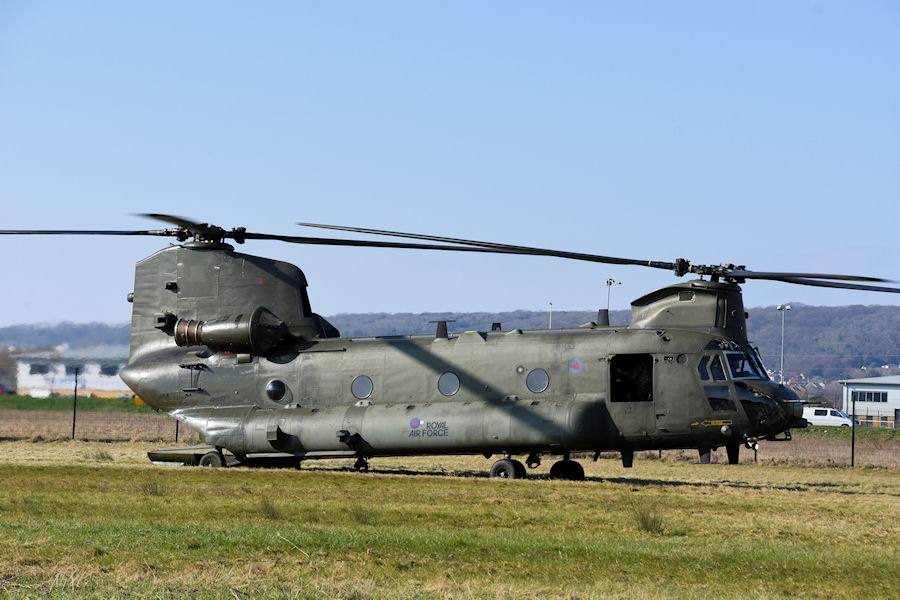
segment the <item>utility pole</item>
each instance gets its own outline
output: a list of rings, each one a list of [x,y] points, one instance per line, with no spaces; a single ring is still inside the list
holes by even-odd
[[[852,407],[851,438],[851,468],[855,468],[855,441],[856,413],[856,396],[854,392],[849,390],[845,387],[846,391],[851,394]]]
[[[781,312],[782,316],[781,339],[781,348],[780,371],[780,383],[784,385],[784,342],[785,320],[785,315],[787,311],[791,310],[791,306],[789,304],[777,305],[777,310]]]
[[[622,282],[610,278],[606,279],[606,284],[608,288],[607,309],[607,313],[610,309],[610,303],[611,287],[614,285],[620,285]]]

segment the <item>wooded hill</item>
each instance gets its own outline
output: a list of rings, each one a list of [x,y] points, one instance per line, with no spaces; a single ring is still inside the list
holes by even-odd
[[[785,373],[789,376],[803,375],[828,379],[851,376],[860,367],[870,368],[900,364],[900,306],[857,305],[837,307],[812,306],[792,303],[792,310],[785,315]],[[550,314],[546,311],[514,311],[499,313],[396,313],[340,314],[327,317],[345,337],[434,332],[435,326],[431,321],[448,320],[450,331],[490,330],[492,323],[501,322],[503,330],[547,328]],[[129,325],[59,323],[55,325],[19,325],[0,328],[0,344],[22,347],[45,347],[63,344],[79,346],[128,343]],[[750,340],[758,346],[769,369],[778,370],[781,345],[781,313],[773,306],[749,309],[748,330]],[[553,311],[553,328],[574,327],[596,319],[596,311]],[[610,324],[625,326],[630,320],[630,311],[611,311]]]

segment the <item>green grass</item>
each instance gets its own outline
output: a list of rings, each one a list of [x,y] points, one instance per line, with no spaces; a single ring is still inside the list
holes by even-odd
[[[586,463],[591,481],[575,483],[540,479],[501,481],[478,477],[388,474],[377,470],[425,472],[438,462],[450,473],[482,472],[490,463],[481,458],[373,460],[373,474],[345,472],[346,462],[317,464],[303,470],[203,469],[146,465],[117,455],[116,461],[36,465],[24,460],[0,463],[0,595],[13,598],[49,597],[226,598],[707,598],[892,598],[896,593],[896,566],[900,558],[900,474],[894,471],[688,464],[644,461],[627,471],[614,460]]]
[[[30,410],[73,411],[73,397],[59,397],[37,398],[28,396],[8,395],[1,395],[0,400],[0,409]],[[135,406],[131,398],[112,399],[83,397],[79,396],[77,400],[77,411],[104,411],[115,412],[156,413],[148,406]]]
[[[810,426],[803,429],[792,430],[792,435],[795,439],[824,440],[841,440],[849,443],[853,434],[851,427],[840,427]],[[855,436],[857,441],[869,442],[900,443],[900,429],[875,428],[858,426],[855,430]]]

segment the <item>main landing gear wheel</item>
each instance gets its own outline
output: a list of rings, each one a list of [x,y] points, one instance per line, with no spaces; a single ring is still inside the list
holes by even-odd
[[[525,465],[521,462],[513,459],[511,461],[513,464],[515,472],[517,478],[523,479],[527,477],[527,473]]]
[[[209,451],[200,458],[198,465],[201,467],[223,467],[224,463],[220,454],[216,451]]]
[[[566,459],[555,462],[551,467],[550,474],[551,479],[555,479],[575,481],[579,481],[584,480],[585,476],[583,468],[578,462],[569,459]]]
[[[492,478],[514,479],[523,478],[526,476],[525,467],[519,461],[506,458],[495,461],[490,470],[489,475]]]
[[[354,462],[353,469],[360,472],[368,472],[369,468],[368,460],[364,457],[360,457]]]

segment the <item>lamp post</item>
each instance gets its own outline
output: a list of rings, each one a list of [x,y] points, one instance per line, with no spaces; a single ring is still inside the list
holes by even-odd
[[[610,301],[611,287],[614,285],[620,285],[622,282],[610,278],[606,280],[606,284],[608,288],[607,311],[609,311],[610,307]]]
[[[552,302],[549,302],[549,326],[548,328],[552,329]]]
[[[791,310],[791,306],[789,304],[777,305],[777,310],[781,312],[782,316],[781,339],[780,375],[780,383],[784,384],[784,341],[785,319],[785,315],[787,311]]]

